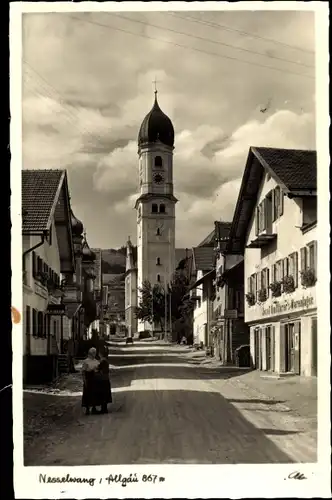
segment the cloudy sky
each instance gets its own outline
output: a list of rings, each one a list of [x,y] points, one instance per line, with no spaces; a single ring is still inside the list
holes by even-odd
[[[292,148],[315,148],[314,16],[311,12],[281,11],[205,12],[73,13],[23,14],[23,148],[24,168],[66,168],[68,172],[73,210],[85,225],[89,244],[93,247],[109,248],[122,246],[129,235],[136,241],[136,214],[133,207],[138,183],[137,133],[141,122],[153,104],[153,79],[158,78],[159,105],[173,121],[175,132],[174,179],[177,199],[177,247],[190,247],[199,243],[213,228],[213,220],[231,220],[249,146],[270,146]]]

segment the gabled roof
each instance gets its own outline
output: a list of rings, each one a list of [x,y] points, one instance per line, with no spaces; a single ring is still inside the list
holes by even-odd
[[[305,150],[290,150],[274,148],[262,148],[250,147],[239,193],[235,209],[227,247],[227,253],[236,253],[243,254],[246,242],[246,238],[248,229],[253,212],[257,202],[258,193],[263,179],[266,172],[270,174],[289,196],[300,195],[316,195],[316,152]]]
[[[209,246],[214,247],[215,243],[215,229],[213,229],[208,235],[198,246],[198,247],[205,246]]]
[[[22,228],[23,232],[39,232],[46,231],[50,228],[52,216],[57,202],[65,175],[65,170],[22,170]]]
[[[200,246],[192,249],[193,257],[193,262],[195,270],[209,271],[214,269],[214,265],[215,255],[214,248],[211,246]]]
[[[283,149],[277,148],[253,147],[253,152],[265,169],[270,171],[271,174],[279,184],[283,184],[289,191],[317,190],[317,156],[316,151],[310,150]]]

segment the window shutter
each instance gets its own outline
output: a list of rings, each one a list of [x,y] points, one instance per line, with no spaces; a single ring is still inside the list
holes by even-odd
[[[33,309],[32,324],[32,335],[35,336],[37,335],[37,313],[36,309]]]
[[[307,249],[306,247],[302,247],[300,250],[300,255],[301,263],[300,261],[301,268],[301,272],[303,272],[306,270],[307,266]]]
[[[26,334],[30,334],[31,332],[31,310],[30,306],[26,306]]]
[[[298,286],[298,252],[296,252],[292,255],[294,255],[293,266],[294,264],[294,274],[293,272],[294,284],[295,288],[299,287]]]
[[[247,278],[247,292],[245,293],[250,293],[252,292],[252,288],[251,277]]]
[[[280,187],[279,196],[279,216],[282,216],[284,211],[284,193],[282,189]]]
[[[36,277],[37,271],[37,259],[36,254],[33,250],[32,255],[32,273],[34,278]]]
[[[262,202],[261,207],[262,205],[261,219],[262,221],[261,225],[261,229],[262,231],[266,229],[266,197]]]
[[[271,282],[274,282],[276,280],[275,275],[276,275],[275,264],[273,264],[271,268]]]
[[[276,220],[275,205],[275,189],[273,189],[272,192],[272,221],[274,222]]]
[[[256,209],[255,226],[255,233],[257,237],[259,233],[259,205]]]
[[[271,329],[271,356],[272,366],[272,370],[273,372],[277,371],[275,369],[275,326],[272,326]]]
[[[266,268],[266,288],[268,293],[269,293],[270,277],[270,272],[269,268]]]
[[[313,268],[315,273],[316,279],[317,277],[317,241],[314,241],[313,245],[314,255],[314,263]]]
[[[257,274],[253,274],[255,275],[252,275],[253,289],[253,293],[255,296],[256,299],[257,291]]]
[[[288,276],[288,259],[287,257],[283,259],[282,264],[282,269],[283,267],[282,274],[282,278],[284,278]]]

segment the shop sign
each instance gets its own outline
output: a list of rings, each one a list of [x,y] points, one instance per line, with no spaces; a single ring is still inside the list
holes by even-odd
[[[290,313],[297,310],[302,310],[310,308],[308,307],[314,306],[314,297],[310,296],[305,296],[300,299],[296,300],[293,299],[280,301],[275,301],[272,305],[262,308],[262,316],[269,316],[281,314]]]
[[[64,304],[49,304],[47,310],[47,314],[49,315],[56,316],[60,316],[65,315],[66,309]]]
[[[224,318],[227,319],[237,319],[238,315],[237,313],[237,309],[226,309],[224,313]]]

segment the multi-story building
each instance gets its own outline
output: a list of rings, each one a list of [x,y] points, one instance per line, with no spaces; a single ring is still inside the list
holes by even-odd
[[[34,383],[52,379],[56,375],[58,367],[58,355],[61,351],[64,338],[63,318],[65,314],[65,308],[62,302],[62,275],[73,275],[75,270],[75,263],[72,233],[70,203],[68,189],[67,176],[65,170],[22,170],[22,202],[23,272],[23,366],[24,380]]]
[[[317,374],[317,308],[316,304],[317,258],[317,234],[316,151],[250,147],[249,153],[235,210],[227,252],[244,255],[245,285],[245,321],[250,328],[250,340],[252,363],[258,369],[279,374],[294,373],[308,376]]]

